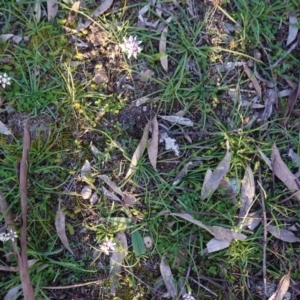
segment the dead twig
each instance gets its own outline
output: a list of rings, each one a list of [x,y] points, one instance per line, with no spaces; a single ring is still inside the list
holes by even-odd
[[[21,244],[21,256],[18,252],[18,264],[20,272],[20,276],[22,285],[24,300],[35,300],[34,292],[33,288],[31,284],[29,273],[28,263],[26,233],[27,235],[27,207],[28,203],[27,194],[27,178],[28,158],[28,154],[30,146],[30,135],[26,122],[24,125],[24,129],[23,148],[22,157],[20,165],[20,171],[19,182],[21,198],[21,205],[22,209],[21,218],[22,225],[21,230],[21,238],[20,236]]]
[[[290,54],[298,45],[299,43],[300,35],[298,35],[298,40],[293,44],[292,45],[286,52],[283,56],[279,58],[276,62],[271,65],[270,64],[270,69],[274,69],[276,67],[284,60],[286,56]]]
[[[71,289],[85,286],[98,284],[102,283],[106,280],[109,280],[109,278],[105,279],[104,279],[88,282],[82,283],[70,285],[65,286],[61,286],[45,287],[41,287],[41,289],[50,290],[58,290]]]

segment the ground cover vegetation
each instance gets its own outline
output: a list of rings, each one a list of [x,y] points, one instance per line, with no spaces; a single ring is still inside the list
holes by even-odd
[[[300,294],[299,233],[299,99],[300,90],[299,67],[299,1],[235,0],[231,1],[161,0],[9,1],[0,0],[0,288],[1,299],[221,299],[298,299]]]

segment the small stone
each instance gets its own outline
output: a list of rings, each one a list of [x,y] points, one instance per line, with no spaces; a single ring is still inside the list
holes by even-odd
[[[262,57],[262,55],[260,51],[256,49],[254,51],[254,58],[257,58],[255,59],[260,60]]]
[[[87,185],[85,186],[84,187],[81,192],[82,198],[85,200],[90,199],[90,198],[92,194],[92,189]]]
[[[90,198],[90,204],[92,205],[96,204],[98,200],[98,196],[96,192],[94,192]]]
[[[254,63],[255,62],[251,59],[250,58],[247,62],[248,67],[251,68],[253,67]]]
[[[153,246],[153,241],[151,237],[149,236],[145,236],[144,238],[144,242],[145,246],[147,249],[151,249]]]
[[[16,44],[18,44],[24,39],[22,38],[24,37],[15,35],[12,39]]]

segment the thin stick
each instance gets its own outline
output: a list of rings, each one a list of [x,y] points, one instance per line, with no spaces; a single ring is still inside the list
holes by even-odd
[[[33,300],[35,299],[33,287],[32,287],[29,274],[28,262],[27,249],[27,240],[26,236],[27,232],[27,207],[28,203],[27,194],[27,176],[28,160],[28,156],[30,145],[30,135],[26,122],[24,125],[24,129],[23,148],[22,157],[20,165],[20,173],[19,182],[21,198],[21,204],[22,210],[21,219],[22,223],[21,232],[21,255],[18,255],[18,263],[20,272],[21,284],[22,282],[23,295],[25,300]]]
[[[101,279],[103,280],[99,280],[83,283],[77,284],[64,286],[60,286],[46,287],[41,287],[41,289],[50,290],[60,290],[76,288],[90,285],[94,284],[97,284],[104,283],[102,282],[109,279]]]
[[[265,200],[264,192],[263,188],[261,184],[262,180],[261,179],[261,169],[259,166],[259,179],[258,183],[260,187],[260,195],[262,211],[262,218],[264,231],[263,234],[263,264],[262,268],[263,274],[263,283],[264,291],[263,300],[266,300],[267,294],[267,280],[266,263],[266,259],[267,239],[267,224],[266,211],[265,204],[264,200]]]

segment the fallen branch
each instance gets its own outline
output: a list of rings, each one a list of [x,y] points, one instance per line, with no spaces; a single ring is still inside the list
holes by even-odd
[[[25,300],[33,300],[35,299],[33,287],[32,286],[30,280],[28,264],[27,247],[26,236],[27,232],[27,207],[28,203],[27,194],[27,178],[28,158],[28,154],[30,146],[30,135],[26,122],[24,126],[23,151],[20,166],[19,182],[21,197],[21,208],[22,206],[21,221],[22,226],[21,229],[21,238],[20,236],[21,244],[21,256],[18,252],[18,263],[23,292],[23,296]]]

